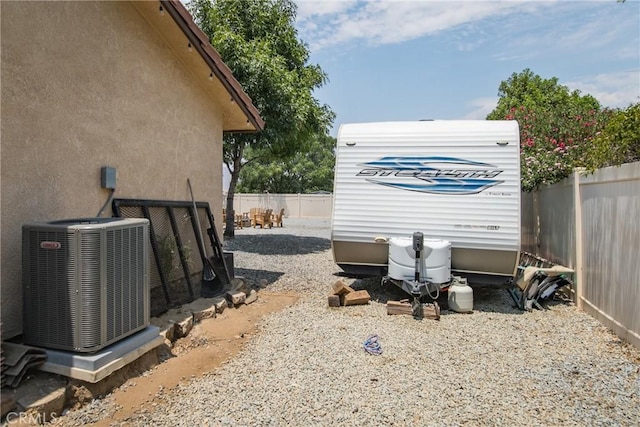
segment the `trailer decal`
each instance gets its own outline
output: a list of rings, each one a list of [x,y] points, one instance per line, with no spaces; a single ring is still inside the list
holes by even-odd
[[[504,171],[491,164],[452,157],[396,156],[389,156],[361,164],[364,168],[358,172],[356,176],[366,177],[366,181],[376,184],[411,191],[436,194],[463,195],[476,194],[505,181],[494,179]],[[384,181],[378,178],[389,178]]]

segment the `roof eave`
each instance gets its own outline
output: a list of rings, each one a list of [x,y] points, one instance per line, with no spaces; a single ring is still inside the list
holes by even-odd
[[[247,123],[253,126],[253,130],[245,128],[241,129],[224,129],[225,132],[249,132],[260,131],[264,129],[265,124],[257,109],[253,104],[250,98],[244,91],[228,67],[223,61],[219,54],[211,45],[207,36],[195,23],[191,15],[182,3],[178,0],[161,0],[160,2],[185,35],[193,47],[203,59],[216,77],[222,84],[228,92],[232,99],[242,111],[247,119]]]

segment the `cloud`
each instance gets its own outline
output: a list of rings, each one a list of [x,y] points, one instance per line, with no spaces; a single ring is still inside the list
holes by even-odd
[[[585,54],[592,55],[596,52],[602,60],[608,59],[619,60],[637,58],[638,28],[638,20],[630,18],[629,12],[634,12],[633,8],[624,5],[599,2],[565,2],[554,5],[549,9],[540,9],[529,14],[511,15],[502,27],[508,36],[503,38],[503,50],[492,56],[498,61],[528,60],[546,58],[552,55],[565,57],[569,55],[575,57]]]
[[[528,61],[555,56],[579,55],[588,52],[598,51],[602,58],[621,59],[637,59],[637,49],[629,48],[629,43],[619,43],[623,40],[638,40],[638,21],[628,17],[638,11],[634,4],[596,1],[448,1],[355,0],[296,0],[299,10],[297,24],[300,36],[314,52],[336,46],[352,48],[358,45],[376,46],[396,44],[428,36],[445,34],[456,50],[469,52],[490,44],[493,51],[486,53],[496,61]]]
[[[329,15],[339,14],[347,11],[358,2],[355,0],[327,0],[323,1],[313,0],[298,0],[296,3],[298,7],[298,20],[305,21],[314,18]]]
[[[630,104],[640,102],[640,69],[631,70],[583,77],[577,80],[564,83],[563,84],[573,90],[578,89],[584,94],[589,94],[596,98],[603,106],[618,108],[622,108],[626,107]]]
[[[506,16],[519,11],[529,13],[555,3],[550,1],[536,2],[508,1],[468,1],[462,2],[440,1],[367,1],[363,0],[353,1],[320,1],[298,0],[298,17],[297,24],[303,39],[308,42],[313,50],[339,45],[362,43],[372,45],[395,44],[433,34],[462,25],[481,21],[487,18]],[[463,47],[474,46],[467,42]]]
[[[498,97],[485,97],[474,99],[467,104],[474,109],[466,114],[462,119],[473,120],[480,120],[485,119],[488,114],[495,109],[498,101]]]

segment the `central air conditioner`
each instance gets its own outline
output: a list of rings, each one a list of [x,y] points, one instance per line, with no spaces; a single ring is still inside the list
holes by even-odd
[[[150,301],[149,280],[149,221],[145,219],[95,218],[82,218],[23,225],[23,340],[24,344],[76,352],[95,352],[132,334],[149,326]]]

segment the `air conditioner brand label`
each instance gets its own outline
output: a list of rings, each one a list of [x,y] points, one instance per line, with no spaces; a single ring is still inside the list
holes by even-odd
[[[40,248],[50,250],[54,250],[61,249],[62,246],[60,242],[50,241],[43,241],[41,242],[40,243]]]
[[[389,156],[361,164],[364,168],[355,175],[365,177],[367,182],[405,190],[436,194],[460,195],[476,194],[505,181],[493,179],[505,172],[491,164],[450,157],[398,156]]]

